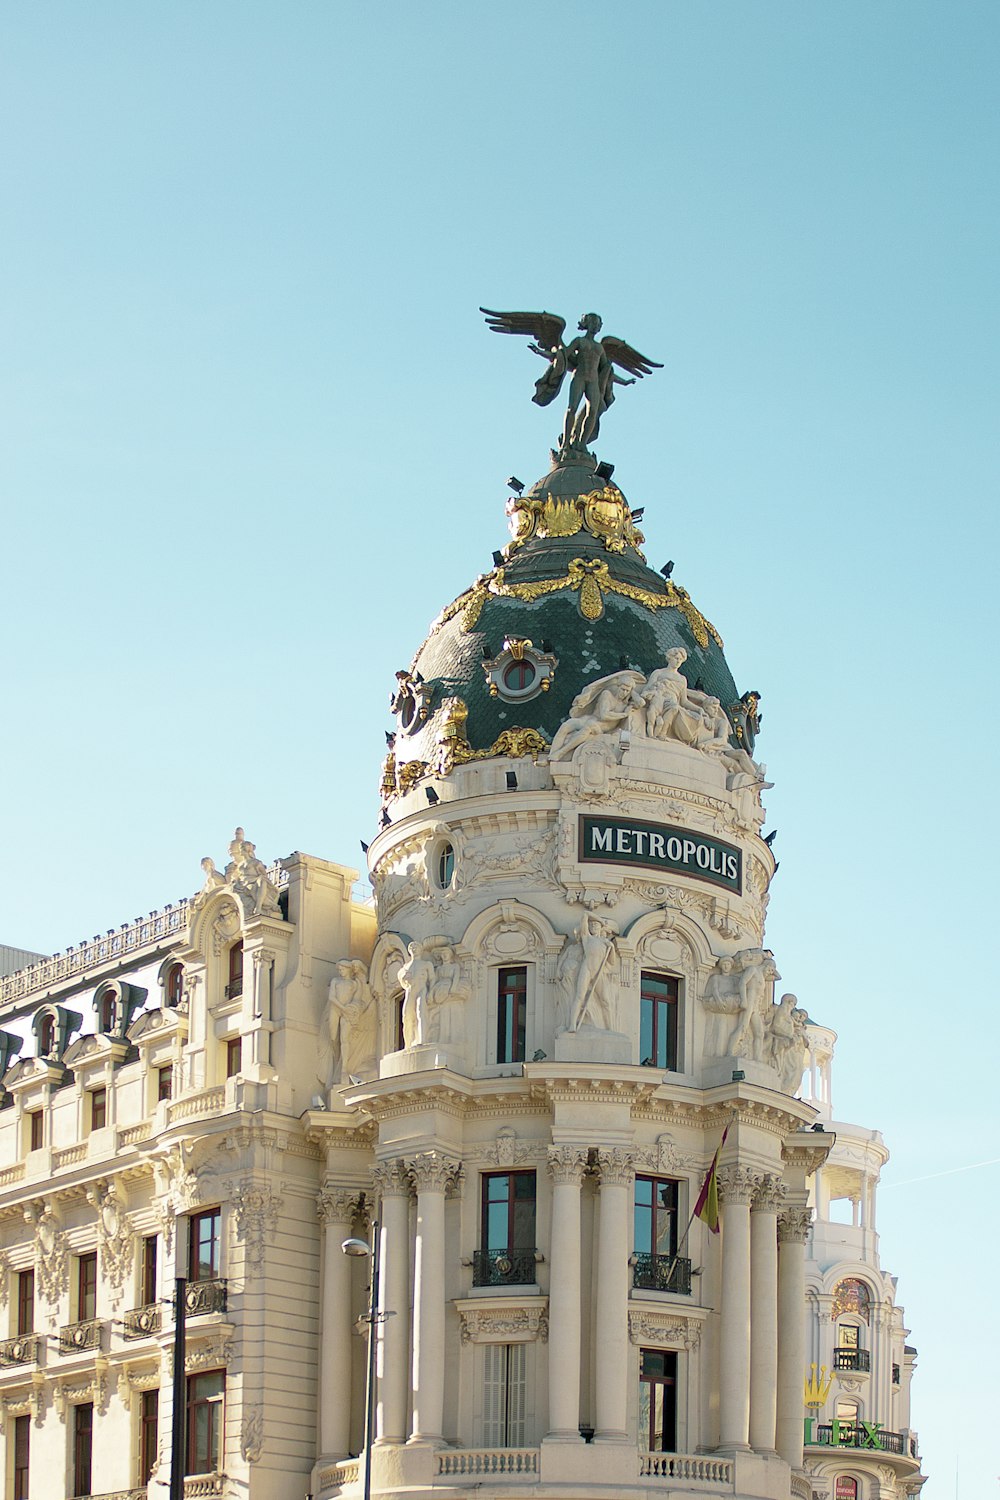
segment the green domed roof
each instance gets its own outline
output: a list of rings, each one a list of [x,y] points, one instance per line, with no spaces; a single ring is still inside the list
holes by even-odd
[[[449,715],[458,715],[458,729],[473,752],[504,753],[501,735],[516,728],[533,731],[550,741],[585,684],[628,667],[646,674],[663,665],[667,649],[681,645],[688,654],[683,670],[691,686],[717,697],[728,712],[740,698],[723,653],[721,638],[682,589],[646,565],[640,549],[642,540],[622,491],[597,475],[593,461],[555,461],[549,475],[507,504],[515,539],[504,550],[502,562],[442,611],[413,660],[409,674],[400,674],[400,727],[395,746],[396,761],[438,764]],[[515,702],[490,692],[489,666],[504,655],[505,642],[525,641],[556,660],[548,690]]]

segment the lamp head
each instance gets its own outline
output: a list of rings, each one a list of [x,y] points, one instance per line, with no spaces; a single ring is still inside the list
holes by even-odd
[[[350,1238],[342,1242],[341,1250],[346,1256],[355,1257],[371,1256],[371,1248],[367,1242],[356,1238]]]

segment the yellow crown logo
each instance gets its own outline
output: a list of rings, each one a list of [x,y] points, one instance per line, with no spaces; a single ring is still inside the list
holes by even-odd
[[[820,1366],[818,1377],[816,1362],[810,1365],[811,1375],[804,1380],[804,1402],[807,1407],[820,1408],[826,1400],[833,1381],[833,1373],[828,1374],[826,1365]]]

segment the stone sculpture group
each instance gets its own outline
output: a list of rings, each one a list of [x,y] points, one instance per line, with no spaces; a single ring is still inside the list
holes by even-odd
[[[807,1012],[798,1008],[796,996],[786,993],[776,1005],[771,999],[771,988],[780,975],[768,950],[752,949],[718,959],[706,982],[701,1002],[707,1014],[705,1052],[707,1056],[733,1056],[772,1066],[778,1071],[782,1089],[792,1094],[799,1089],[808,1053]]]
[[[620,732],[661,741],[673,740],[717,757],[726,768],[731,784],[762,781],[765,768],[756,764],[745,750],[731,745],[732,725],[718,698],[691,687],[681,670],[688,653],[680,646],[666,652],[666,664],[646,677],[636,670],[623,670],[590,683],[573,701],[568,717],[553,737],[549,753],[550,762],[568,759],[581,744]]]

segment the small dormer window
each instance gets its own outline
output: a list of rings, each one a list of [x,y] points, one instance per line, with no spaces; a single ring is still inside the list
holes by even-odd
[[[537,650],[530,638],[506,637],[500,654],[482,661],[490,695],[511,702],[526,701],[549,689],[556,669],[557,659],[548,648],[549,643],[544,641],[542,650]]]
[[[239,997],[243,991],[243,959],[244,953],[242,940],[232,944],[229,950],[229,978],[225,991],[227,1000]]]
[[[180,1005],[183,996],[184,982],[184,971],[182,963],[173,963],[167,973],[165,987],[166,1002],[169,1007],[176,1008]]]
[[[109,989],[103,992],[100,998],[99,1007],[100,1029],[103,1034],[111,1034],[115,1029],[117,1006],[114,991]]]
[[[54,1051],[56,1038],[55,1023],[54,1017],[50,1014],[46,1014],[41,1021],[39,1029],[39,1056],[48,1056]]]

